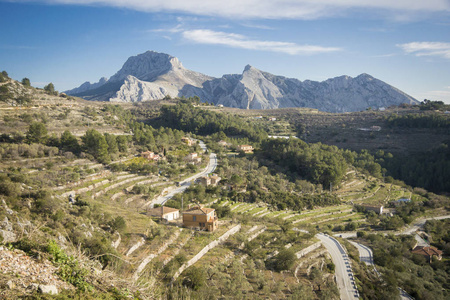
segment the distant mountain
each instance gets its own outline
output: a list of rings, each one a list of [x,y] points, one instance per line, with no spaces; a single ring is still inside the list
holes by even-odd
[[[416,104],[417,100],[390,85],[367,74],[362,74],[354,78],[347,76],[332,78],[322,82],[306,80],[302,82],[296,79],[271,74],[247,65],[242,74],[225,75],[220,78],[215,78],[199,73],[185,69],[177,58],[161,53],[149,51],[129,58],[121,69],[108,80],[104,77],[97,83],[92,84],[88,82],[83,83],[80,87],[67,91],[67,94],[81,97],[90,100],[125,102],[131,102],[161,99],[168,95],[172,97],[190,96],[199,96],[201,100],[230,107],[249,109],[269,109],[287,107],[308,107],[330,112],[343,112],[364,110],[370,107],[375,108],[386,107],[403,103]]]

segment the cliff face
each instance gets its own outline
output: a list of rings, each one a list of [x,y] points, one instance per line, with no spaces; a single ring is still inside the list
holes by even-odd
[[[172,97],[183,96],[199,96],[203,101],[226,106],[247,109],[269,109],[285,107],[312,107],[323,111],[336,112],[359,111],[369,107],[376,108],[405,103],[418,103],[415,99],[386,83],[367,74],[362,74],[354,78],[347,76],[342,76],[319,82],[306,80],[302,82],[296,79],[288,78],[267,73],[247,65],[242,74],[225,75],[220,78],[213,78],[184,68],[177,58],[166,54],[150,51],[129,58],[121,69],[108,80],[104,77],[97,83],[91,84],[87,82],[76,88],[65,92],[69,94],[90,100],[130,102],[161,99],[168,95]]]

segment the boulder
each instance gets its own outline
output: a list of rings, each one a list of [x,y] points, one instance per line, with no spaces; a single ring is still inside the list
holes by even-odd
[[[58,290],[56,286],[54,285],[39,285],[38,290],[40,293],[45,294],[51,294],[55,295],[58,294]]]

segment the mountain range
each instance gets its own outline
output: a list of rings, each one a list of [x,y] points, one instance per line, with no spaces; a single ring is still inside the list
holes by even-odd
[[[392,86],[367,74],[362,74],[354,78],[347,76],[336,77],[321,82],[308,80],[302,81],[297,79],[274,75],[260,70],[249,65],[245,67],[242,74],[231,74],[216,78],[186,69],[177,58],[167,54],[150,51],[130,57],[119,71],[108,79],[103,77],[96,83],[85,82],[79,87],[66,91],[67,94],[90,100],[118,102],[133,102],[162,99],[167,96],[174,98],[183,96],[187,97],[198,96],[202,101],[232,107],[244,109],[269,109],[289,107],[307,107],[329,112],[345,112],[365,110],[369,107],[376,109],[404,103],[411,104],[417,104],[417,100]]]

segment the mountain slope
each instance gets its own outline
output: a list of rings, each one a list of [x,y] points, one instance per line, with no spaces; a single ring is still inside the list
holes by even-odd
[[[129,58],[121,69],[108,80],[103,78],[97,83],[91,84],[87,82],[79,87],[66,92],[71,95],[78,96],[91,100],[126,102],[131,102],[161,99],[168,95],[172,97],[190,96],[199,96],[203,101],[226,106],[247,109],[268,109],[290,107],[308,107],[330,112],[343,112],[364,110],[369,107],[377,108],[404,103],[412,104],[417,103],[415,99],[386,83],[367,74],[362,74],[354,78],[347,76],[342,76],[319,82],[306,80],[302,82],[296,79],[271,74],[247,65],[242,74],[225,75],[220,78],[213,78],[184,68],[177,58],[164,54],[150,51]]]

